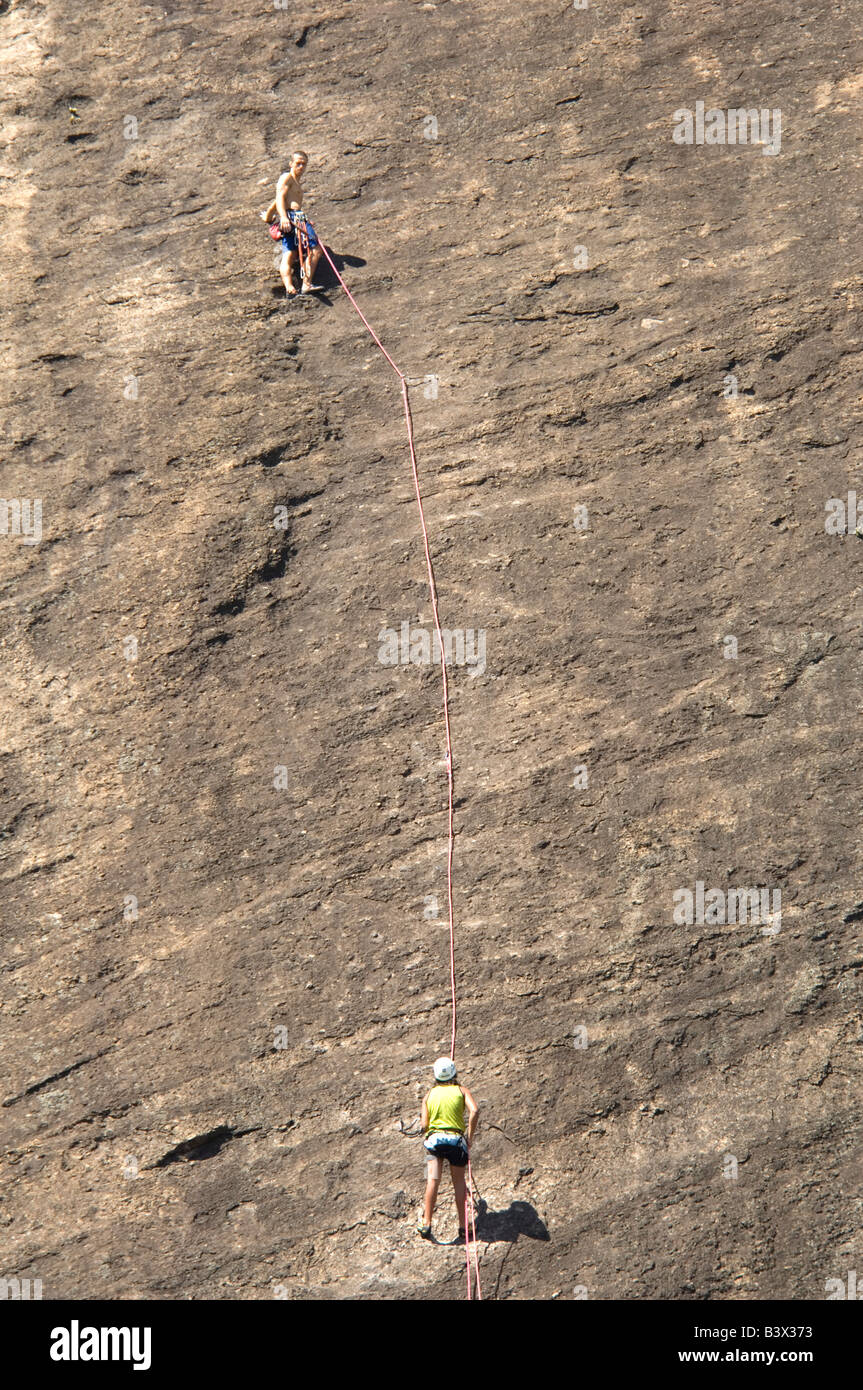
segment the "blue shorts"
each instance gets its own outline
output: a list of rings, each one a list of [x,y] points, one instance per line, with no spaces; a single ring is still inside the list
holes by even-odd
[[[295,216],[291,213],[290,218],[292,225],[292,230],[288,233],[282,235],[281,244],[285,252],[296,252],[298,248],[297,243]],[[308,245],[311,250],[319,245],[318,239],[311,223],[306,219],[305,226]]]
[[[447,1159],[453,1167],[465,1167],[468,1162],[468,1148],[464,1136],[439,1133],[433,1133],[424,1142],[424,1147],[430,1156],[441,1159]]]

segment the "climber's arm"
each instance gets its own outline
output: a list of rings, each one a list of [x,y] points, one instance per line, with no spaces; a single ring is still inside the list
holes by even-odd
[[[465,1087],[462,1088],[466,1106],[468,1111],[468,1126],[467,1139],[469,1144],[471,1143],[477,1126],[479,1113],[479,1108],[471,1094]]]

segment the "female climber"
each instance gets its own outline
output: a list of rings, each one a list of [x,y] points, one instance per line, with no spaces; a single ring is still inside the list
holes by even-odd
[[[465,1217],[466,1195],[465,1170],[468,1163],[469,1149],[477,1125],[479,1109],[469,1091],[458,1083],[455,1063],[449,1057],[441,1057],[434,1064],[435,1083],[422,1104],[422,1128],[425,1135],[424,1146],[428,1155],[427,1176],[423,1216],[417,1227],[418,1234],[425,1239],[431,1239],[431,1224],[445,1158],[449,1162],[459,1223],[458,1242],[465,1239]],[[467,1128],[464,1122],[467,1108]]]

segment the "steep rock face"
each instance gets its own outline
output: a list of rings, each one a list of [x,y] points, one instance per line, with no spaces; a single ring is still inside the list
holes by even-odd
[[[42,1278],[45,1297],[446,1299],[463,1294],[463,1251],[419,1244],[411,1233],[423,1177],[419,1143],[403,1135],[449,1033],[445,786],[439,674],[432,665],[382,664],[380,633],[432,622],[397,383],[341,292],[285,307],[258,214],[295,145],[310,151],[309,211],[384,342],[409,377],[444,626],[484,634],[484,661],[452,666],[460,1067],[485,1113],[475,1152],[484,1293],[501,1298],[816,1298],[859,1259],[859,843],[860,537],[825,532],[825,502],[860,487],[859,111],[863,58],[852,7],[690,4],[573,8],[486,0],[277,8],[262,1],[85,7],[14,0],[1,6],[6,257],[3,498],[42,500],[42,540],[0,535],[3,723],[3,1273]],[[780,109],[782,146],[675,143],[676,110]],[[696,887],[781,892],[779,923],[674,922],[676,893]],[[447,1192],[435,1220],[442,1241],[456,1231]]]

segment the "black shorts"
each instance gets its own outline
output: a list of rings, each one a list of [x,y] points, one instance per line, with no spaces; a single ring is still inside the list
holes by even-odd
[[[463,1136],[438,1133],[429,1136],[424,1142],[424,1147],[430,1156],[442,1159],[447,1159],[453,1167],[465,1167],[468,1162],[468,1149],[466,1141]]]

